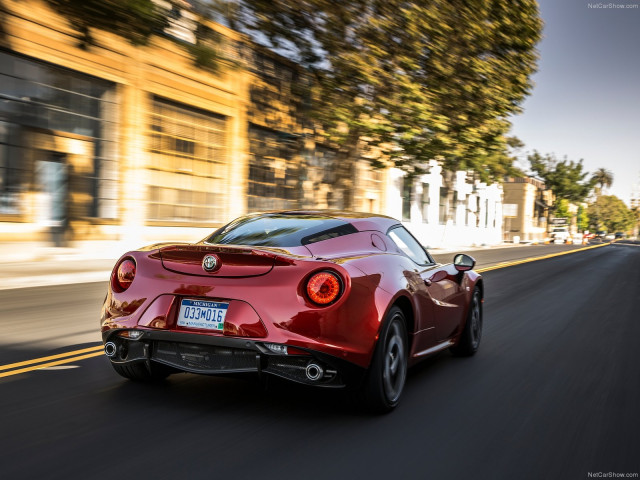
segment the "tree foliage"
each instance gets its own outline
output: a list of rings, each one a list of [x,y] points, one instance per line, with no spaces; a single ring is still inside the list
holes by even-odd
[[[577,223],[578,231],[582,232],[589,228],[589,217],[586,209],[585,209],[581,204],[578,209],[577,216]]]
[[[82,46],[86,48],[95,43],[92,33],[92,29],[103,30],[118,34],[136,45],[146,44],[151,34],[162,31],[168,24],[166,16],[167,12],[162,11],[152,0],[46,0],[48,4],[68,19],[74,27],[80,32]]]
[[[267,40],[278,52],[286,51],[311,71],[314,81],[313,114],[329,138],[344,147],[352,159],[363,146],[393,160],[396,165],[410,171],[430,159],[440,159],[448,171],[474,169],[485,181],[511,172],[513,160],[508,154],[506,135],[510,127],[508,116],[520,111],[520,104],[532,88],[530,77],[536,68],[537,54],[535,47],[540,38],[541,24],[536,0],[440,0],[418,1],[396,0],[353,0],[346,2],[331,0],[217,0],[217,8],[231,26]]]
[[[556,203],[554,210],[554,214],[555,218],[570,218],[571,216],[569,209],[569,202],[567,199],[561,198]]]
[[[584,170],[582,160],[575,162],[566,158],[560,161],[550,154],[542,155],[535,150],[528,158],[532,171],[538,176],[543,179],[547,188],[551,189],[557,199],[565,199],[571,202],[576,203],[584,201],[593,188],[593,181],[585,179],[590,175]]]
[[[161,2],[155,2],[151,0],[45,0],[51,7],[65,17],[79,33],[80,47],[86,49],[96,44],[92,30],[104,30],[118,35],[126,39],[134,45],[146,45],[153,34],[162,34],[170,24],[170,20],[179,18],[186,3],[175,0],[165,0]],[[216,33],[204,25],[199,25],[195,31],[196,41],[194,45],[178,41],[191,55],[195,64],[211,70],[217,71],[219,56],[214,44],[218,41]]]
[[[591,226],[594,230],[605,230],[609,232],[626,231],[632,228],[636,224],[636,219],[632,211],[617,196],[600,196],[589,208],[588,213]]]
[[[601,193],[606,186],[607,188],[611,186],[613,182],[613,173],[605,168],[600,168],[592,175],[591,180],[593,184],[599,186],[599,193]]]

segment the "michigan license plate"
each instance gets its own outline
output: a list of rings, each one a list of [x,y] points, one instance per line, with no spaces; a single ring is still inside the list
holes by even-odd
[[[209,301],[183,299],[181,303],[178,320],[178,325],[184,327],[204,329],[218,331],[222,331],[224,326],[224,321],[228,308],[228,303],[215,302]]]

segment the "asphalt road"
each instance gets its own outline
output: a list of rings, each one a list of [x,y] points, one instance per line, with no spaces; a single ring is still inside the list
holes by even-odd
[[[69,364],[0,378],[0,479],[44,478],[272,479],[422,479],[587,479],[590,473],[640,473],[640,347],[640,245],[615,245],[486,272],[485,330],[480,352],[474,358],[458,359],[445,352],[411,369],[402,403],[391,415],[373,416],[360,413],[339,393],[280,384],[265,393],[255,384],[239,380],[180,374],[159,385],[139,385],[117,377],[103,355]],[[98,314],[104,291],[102,283],[0,291],[0,365],[93,345],[98,341]]]

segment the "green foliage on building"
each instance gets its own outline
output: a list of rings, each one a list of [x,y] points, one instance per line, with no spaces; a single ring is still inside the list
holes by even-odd
[[[166,36],[186,49],[191,55],[195,64],[202,68],[214,71],[218,70],[219,56],[216,46],[218,38],[215,32],[203,25],[198,25],[194,27],[195,43],[186,42],[165,34],[172,21],[180,21],[185,3],[168,0],[157,2],[150,0],[45,0],[53,9],[66,18],[79,34],[78,41],[81,48],[87,49],[96,45],[94,30],[107,31],[123,37],[134,45],[146,45],[153,34]]]

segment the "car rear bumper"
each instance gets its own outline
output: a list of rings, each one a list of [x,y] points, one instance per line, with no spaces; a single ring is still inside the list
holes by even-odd
[[[147,330],[135,330],[142,333],[139,338],[133,339],[122,336],[130,330],[122,329],[114,329],[103,332],[103,341],[109,351],[107,355],[113,364],[127,364],[144,361],[148,366],[155,362],[171,367],[179,371],[210,375],[243,374],[274,375],[292,381],[308,385],[336,388],[360,384],[366,369],[340,358],[310,349],[296,348],[307,355],[275,353],[266,346],[269,342],[238,338],[197,335],[179,332]]]

